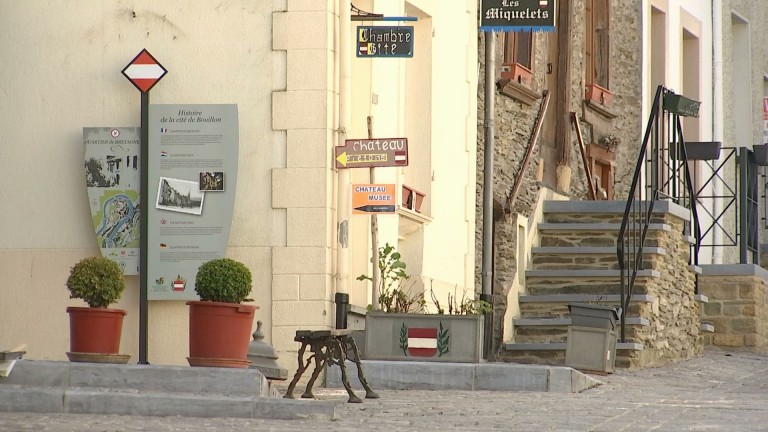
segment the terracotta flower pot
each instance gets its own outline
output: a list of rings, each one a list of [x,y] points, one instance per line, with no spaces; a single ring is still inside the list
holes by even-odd
[[[191,366],[201,366],[247,368],[250,363],[247,357],[252,330],[253,320],[257,306],[231,303],[204,301],[188,301],[189,311],[189,339],[190,355],[187,360]]]
[[[67,307],[67,312],[70,316],[70,352],[77,353],[114,354],[119,353],[123,320],[126,314],[126,310],[86,307]]]

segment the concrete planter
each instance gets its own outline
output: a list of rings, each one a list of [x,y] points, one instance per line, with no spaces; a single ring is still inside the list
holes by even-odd
[[[364,358],[371,360],[384,360],[442,362],[480,362],[482,354],[483,332],[483,315],[459,315],[413,314],[370,312],[366,316],[366,337]]]

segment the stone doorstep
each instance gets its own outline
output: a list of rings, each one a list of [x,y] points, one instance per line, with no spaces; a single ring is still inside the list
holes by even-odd
[[[74,388],[4,385],[0,384],[0,412],[26,412],[49,413],[129,415],[150,416],[182,416],[207,418],[218,417],[239,418],[300,419],[312,418],[330,420],[336,418],[336,406],[346,401],[313,401],[237,396],[151,392],[128,390],[88,388]]]
[[[17,362],[9,377],[0,379],[0,411],[16,412],[80,413],[161,416],[177,415],[203,417],[235,417],[285,419],[315,418],[334,419],[336,414],[336,405],[345,401],[313,402],[283,399],[257,369],[241,369],[140,365],[122,365],[25,360]]]
[[[22,360],[17,362],[12,374],[1,383],[28,386],[35,386],[65,388],[93,388],[106,389],[115,388],[143,392],[213,394],[233,396],[254,396],[269,397],[270,384],[257,369],[243,369],[176,366],[113,364],[55,361]]]
[[[378,389],[400,389],[490,391],[527,391],[576,393],[601,384],[601,382],[587,375],[568,367],[558,366],[529,365],[501,362],[461,363],[446,363],[407,361],[387,361],[363,360],[363,369],[367,380],[374,391]],[[342,387],[339,367],[326,368],[326,387],[335,388]],[[357,390],[362,389],[357,377],[357,369],[354,363],[346,362],[350,385]]]

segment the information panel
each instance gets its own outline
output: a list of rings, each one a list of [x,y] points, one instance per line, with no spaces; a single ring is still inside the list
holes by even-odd
[[[199,299],[194,290],[195,276],[200,265],[212,259],[225,257],[234,205],[237,174],[239,141],[237,105],[149,105],[149,185],[150,190],[148,216],[148,300],[194,300]]]
[[[85,149],[85,176],[90,209],[97,242],[103,256],[115,261],[122,267],[124,275],[139,275],[140,237],[139,196],[140,186],[140,128],[130,127],[84,127],[83,132],[83,141]]]

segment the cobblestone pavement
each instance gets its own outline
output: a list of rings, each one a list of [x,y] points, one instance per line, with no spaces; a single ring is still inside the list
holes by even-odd
[[[768,355],[707,351],[702,357],[674,365],[634,372],[620,371],[611,375],[598,377],[605,385],[576,394],[520,392],[418,391],[380,391],[381,400],[367,400],[362,404],[341,404],[338,419],[333,421],[312,419],[284,421],[276,420],[217,418],[145,417],[103,415],[81,415],[0,413],[0,431],[99,432],[138,431],[220,432],[249,431],[334,431],[339,432],[388,431],[589,431],[768,431]],[[346,401],[344,390],[318,389],[315,393],[319,399]]]

